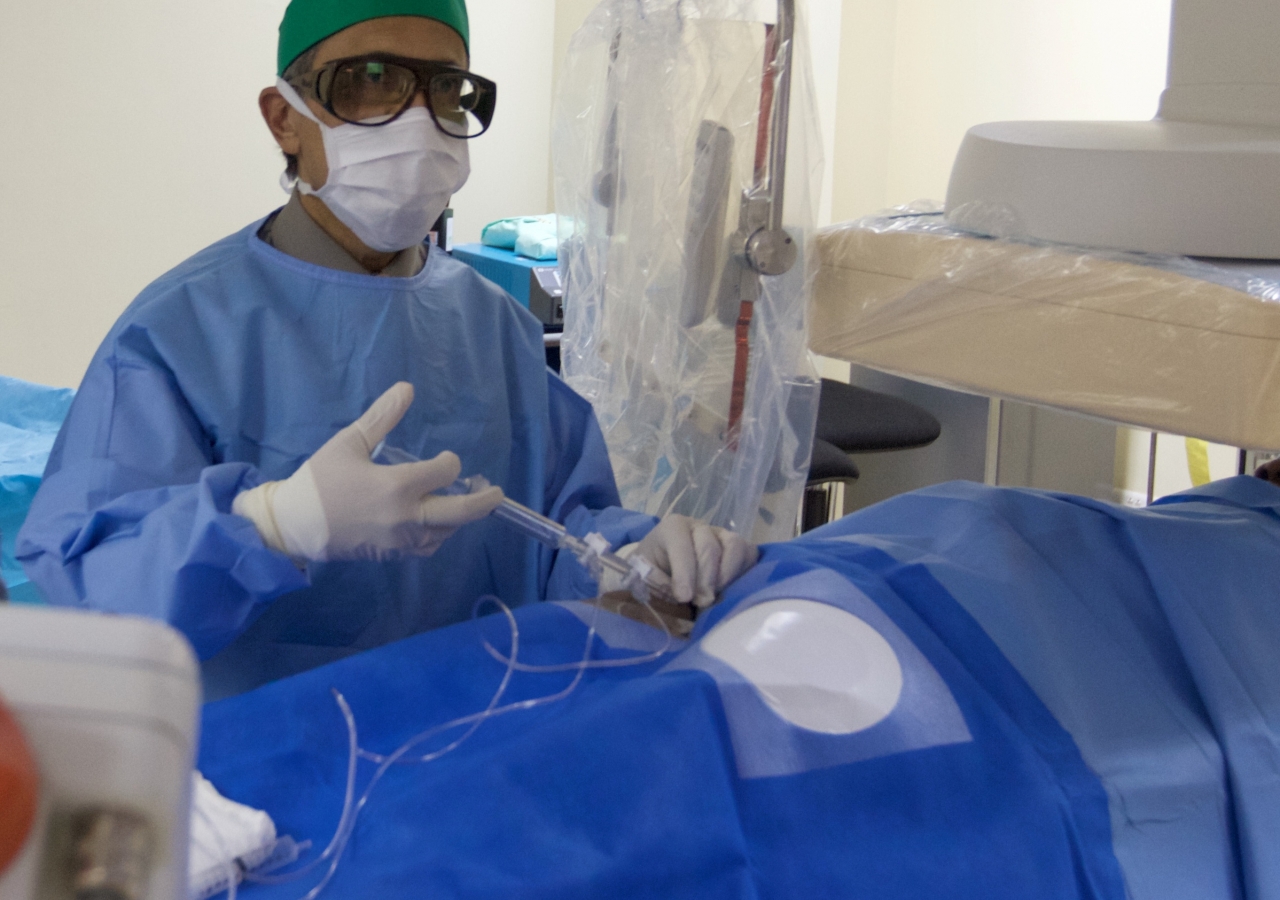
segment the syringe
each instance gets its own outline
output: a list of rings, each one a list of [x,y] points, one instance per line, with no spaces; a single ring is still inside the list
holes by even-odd
[[[675,603],[669,584],[648,560],[640,556],[625,559],[613,552],[609,543],[602,535],[595,532],[579,538],[568,532],[563,525],[509,498],[505,498],[491,514],[547,547],[570,551],[597,581],[606,569],[621,578],[623,587],[643,603],[655,598],[670,603]],[[489,487],[489,482],[480,475],[460,479],[439,493],[453,495],[478,492]]]
[[[645,558],[639,555],[626,559],[613,552],[608,541],[599,533],[592,533],[581,539],[573,535],[561,524],[509,498],[505,498],[491,514],[549,548],[568,550],[598,582],[606,569],[621,578],[623,586],[640,602],[656,599],[676,604],[668,579]],[[483,476],[462,477],[436,493],[444,495],[459,495],[480,492],[491,485]],[[376,462],[390,464],[418,461],[416,457],[397,448],[385,446],[385,441],[377,446],[370,457]]]

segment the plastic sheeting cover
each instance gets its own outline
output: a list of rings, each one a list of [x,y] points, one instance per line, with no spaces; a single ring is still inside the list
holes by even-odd
[[[572,40],[557,96],[554,131],[557,212],[573,229],[560,254],[566,289],[563,365],[568,382],[592,403],[606,435],[624,506],[653,514],[684,513],[762,541],[791,537],[808,468],[819,383],[807,353],[806,309],[812,274],[807,241],[820,188],[821,163],[802,10],[798,13],[792,42],[776,41],[793,62],[789,95],[776,67],[765,77],[768,35],[780,35],[774,3],[717,0],[603,0]],[[767,193],[771,106],[761,98],[790,95],[782,226],[800,252],[787,273],[761,277],[740,262],[745,239],[758,223],[744,197]],[[730,428],[736,345],[745,300],[751,300],[745,402],[738,429]]]
[[[1253,449],[1280,449],[1280,283],[1264,276],[1272,270],[1176,257],[1135,254],[991,237],[958,228],[924,204],[826,228],[814,240],[818,261],[813,312],[813,351],[896,374],[965,391],[1051,406],[1116,422]],[[965,221],[964,226],[1001,234],[998,221]]]
[[[42,478],[48,456],[75,392],[69,389],[48,387],[0,375],[0,540],[0,577],[12,589],[26,584],[28,580],[14,553],[14,542]]]

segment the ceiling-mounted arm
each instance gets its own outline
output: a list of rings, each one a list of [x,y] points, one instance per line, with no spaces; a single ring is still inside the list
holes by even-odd
[[[770,211],[769,228],[781,231],[783,223],[783,208],[789,124],[790,92],[792,73],[792,57],[795,23],[795,0],[778,0],[778,20],[775,33],[773,70],[776,74],[776,84],[770,134],[770,148],[767,186],[769,191]]]
[[[771,37],[772,59],[766,71],[775,79],[769,128],[768,159],[766,172],[757,174],[757,182],[744,198],[745,210],[744,220],[749,223],[745,252],[746,259],[751,268],[762,275],[779,275],[789,271],[796,261],[797,252],[794,240],[783,230],[783,216],[795,19],[795,0],[778,0],[778,16]]]
[[[736,450],[745,403],[754,305],[761,291],[761,276],[781,276],[793,267],[798,256],[795,241],[782,227],[795,19],[795,0],[778,0],[777,23],[768,30],[753,187],[744,191],[738,229],[733,238],[734,246],[720,287],[723,301],[719,304],[721,319],[728,325],[735,313],[735,359],[726,437],[730,448]],[[767,126],[767,142],[760,139]]]

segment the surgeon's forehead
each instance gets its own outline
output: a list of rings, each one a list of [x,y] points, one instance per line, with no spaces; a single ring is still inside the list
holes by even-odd
[[[318,67],[331,60],[373,53],[389,53],[416,59],[436,61],[466,67],[468,62],[465,45],[458,33],[442,22],[417,16],[395,16],[369,20],[355,24],[321,42],[313,67]]]

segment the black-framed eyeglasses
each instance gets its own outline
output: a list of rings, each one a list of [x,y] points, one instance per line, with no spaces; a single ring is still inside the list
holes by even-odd
[[[426,107],[439,130],[455,138],[471,139],[485,132],[491,123],[496,103],[496,83],[452,65],[385,54],[370,54],[335,60],[289,83],[305,96],[310,96],[335,117],[350,124],[372,127],[388,124],[404,113],[420,92],[427,98]]]

